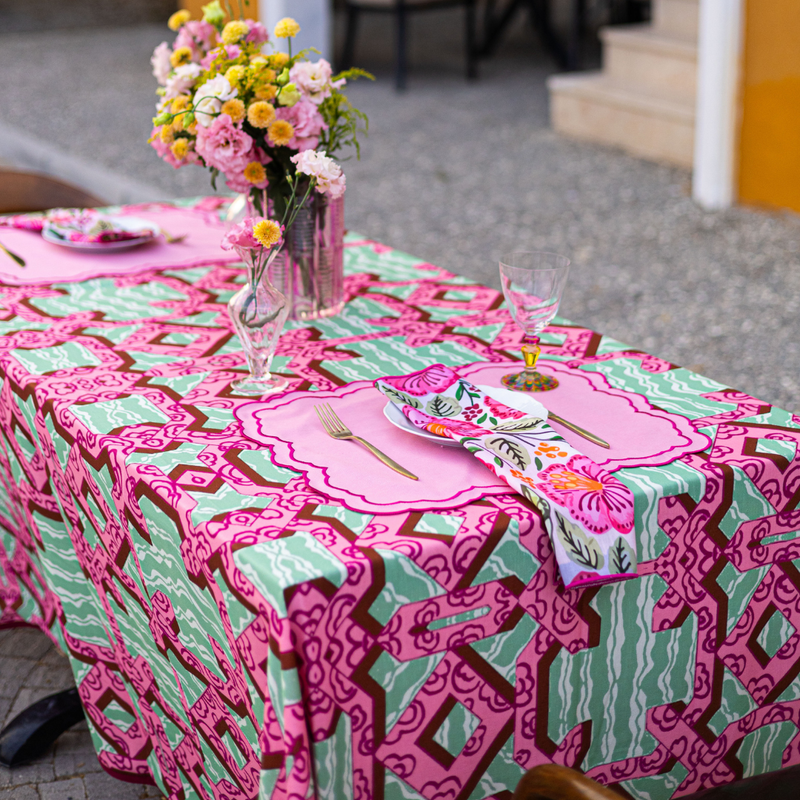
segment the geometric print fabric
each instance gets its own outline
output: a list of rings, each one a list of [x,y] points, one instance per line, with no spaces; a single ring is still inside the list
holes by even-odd
[[[800,458],[800,421],[786,412],[558,319],[543,338],[543,356],[603,374],[614,387],[643,394],[654,405],[692,420],[714,443],[708,450],[662,466],[617,471],[636,494],[636,533],[641,555],[639,580],[575,592],[560,590],[552,551],[535,507],[513,494],[487,498],[448,512],[357,514],[310,488],[299,473],[271,464],[270,453],[243,436],[232,412],[245,402],[229,388],[245,367],[224,306],[243,278],[236,266],[214,266],[34,287],[2,287],[0,322],[0,624],[36,624],[69,655],[103,768],[124,779],[155,782],[169,798],[337,797],[507,799],[524,770],[549,761],[573,766],[635,798],[669,798],[800,761]],[[298,390],[321,390],[439,363],[454,366],[515,358],[521,338],[496,292],[352,235],[346,250],[346,309],[333,319],[286,325],[273,366]]]

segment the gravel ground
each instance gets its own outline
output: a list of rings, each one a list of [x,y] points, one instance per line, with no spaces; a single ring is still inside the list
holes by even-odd
[[[796,318],[800,305],[800,216],[748,208],[706,213],[691,201],[689,172],[639,160],[612,149],[562,139],[549,131],[545,78],[553,69],[531,32],[519,26],[497,56],[482,66],[480,81],[470,84],[463,80],[458,12],[414,17],[409,92],[394,93],[388,49],[392,33],[382,18],[366,19],[355,61],[378,75],[375,83],[361,82],[351,87],[350,98],[370,115],[371,127],[361,161],[348,162],[348,227],[498,288],[497,256],[508,249],[530,247],[564,252],[575,262],[560,313],[567,317],[780,406],[800,413],[800,345]],[[44,139],[61,149],[177,197],[208,193],[208,178],[200,169],[171,170],[146,145],[156,86],[149,72],[149,55],[168,31],[158,25],[132,28],[0,35],[0,121]],[[0,768],[0,800],[55,800],[147,797],[151,788],[126,786],[98,772],[87,730],[74,729],[40,764],[12,772]],[[69,667],[51,651],[42,634],[25,632],[31,655],[17,651],[19,632],[0,634],[0,720],[50,690],[30,682],[46,664],[50,682],[70,684]],[[71,753],[73,766],[58,767],[61,753]]]

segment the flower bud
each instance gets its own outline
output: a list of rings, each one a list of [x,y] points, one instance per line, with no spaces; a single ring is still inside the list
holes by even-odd
[[[220,5],[219,0],[212,0],[214,1],[202,7],[203,15],[203,19],[207,22],[213,25],[220,30],[222,27],[225,20],[225,15]]]
[[[294,106],[301,98],[301,94],[294,83],[287,83],[282,89],[278,97],[278,102],[281,106],[288,107]]]
[[[289,81],[289,72],[288,68],[284,67],[284,68],[277,78],[276,81],[278,85],[282,86],[286,85]]]
[[[153,118],[153,125],[159,126],[167,124],[172,122],[173,116],[170,112],[163,112],[157,116]]]

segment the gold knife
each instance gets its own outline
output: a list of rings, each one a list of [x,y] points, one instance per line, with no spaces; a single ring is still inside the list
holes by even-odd
[[[610,449],[610,445],[606,441],[575,424],[552,412],[548,411],[548,420],[556,423],[574,432],[593,443],[606,449]]]

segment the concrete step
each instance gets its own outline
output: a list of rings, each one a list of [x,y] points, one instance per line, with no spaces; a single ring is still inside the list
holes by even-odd
[[[602,30],[604,72],[612,82],[627,85],[633,90],[638,89],[645,93],[693,102],[696,91],[698,41],[665,33],[647,24],[606,28]]]
[[[548,80],[551,104],[551,123],[554,130],[567,136],[617,146],[636,156],[691,168],[693,157],[695,110],[693,101],[646,94],[614,81],[601,72],[551,76]]]
[[[666,35],[671,35],[697,41],[698,35],[699,9],[699,0],[656,0],[653,9],[653,24],[655,29]]]

